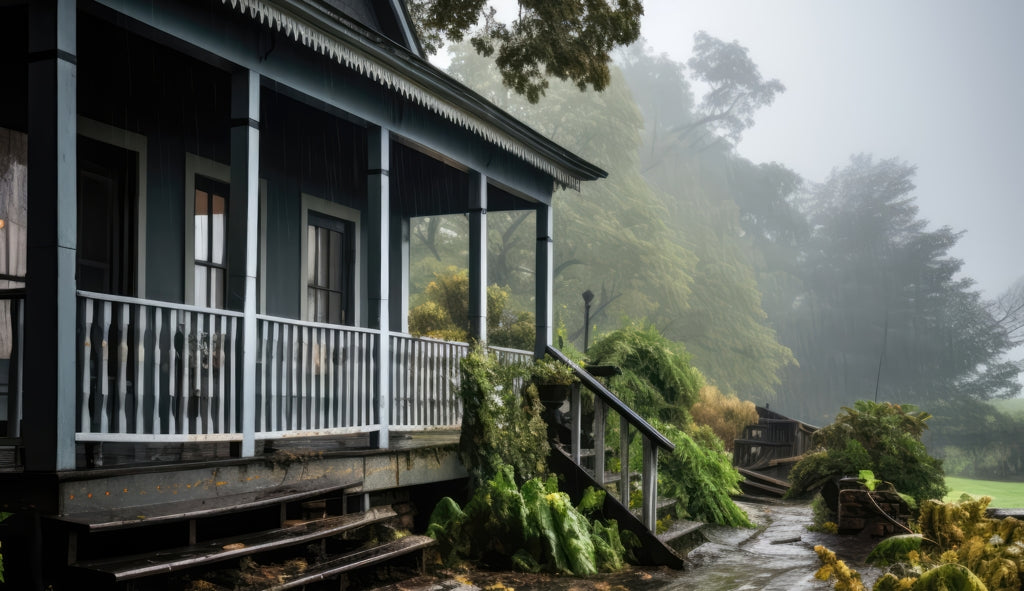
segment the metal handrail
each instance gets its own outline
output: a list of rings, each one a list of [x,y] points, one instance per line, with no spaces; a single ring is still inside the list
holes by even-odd
[[[591,375],[572,361],[559,350],[549,345],[546,348],[546,353],[560,362],[569,366],[581,383],[601,399],[607,405],[617,412],[649,439],[660,447],[670,451],[675,450],[675,444],[668,439]]]

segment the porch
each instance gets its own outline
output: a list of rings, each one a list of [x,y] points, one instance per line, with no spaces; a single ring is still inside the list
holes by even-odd
[[[459,362],[469,352],[469,345],[377,330],[256,315],[254,390],[247,392],[242,388],[243,313],[78,291],[76,421],[76,465],[81,468],[116,464],[238,456],[242,440],[251,436],[261,452],[269,441],[323,437],[326,448],[377,447],[381,432],[459,431],[462,415]],[[23,402],[23,292],[0,294],[0,315],[8,318],[7,333],[14,336],[5,390],[0,390],[0,443],[10,451],[0,457],[0,470],[20,467],[21,421]],[[491,347],[505,363],[526,363],[533,359],[532,352]],[[376,368],[381,338],[388,339],[389,360],[382,373]],[[386,376],[387,389],[380,388],[381,375]]]

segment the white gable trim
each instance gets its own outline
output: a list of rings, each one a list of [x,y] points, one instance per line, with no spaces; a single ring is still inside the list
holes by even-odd
[[[567,187],[579,190],[581,180],[493,125],[434,95],[379,61],[340,42],[322,31],[290,14],[261,0],[221,0],[268,27],[274,28],[306,46],[353,70],[431,111],[472,132],[489,142],[521,158],[533,166],[552,176],[557,182]]]

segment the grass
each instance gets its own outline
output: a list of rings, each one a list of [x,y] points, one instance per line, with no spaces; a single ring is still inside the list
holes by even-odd
[[[993,500],[990,506],[1000,508],[1017,508],[1024,507],[1024,482],[1006,482],[979,480],[951,477],[945,477],[946,485],[951,489],[945,500],[949,501],[955,501],[965,492],[975,497],[984,496],[990,496]]]

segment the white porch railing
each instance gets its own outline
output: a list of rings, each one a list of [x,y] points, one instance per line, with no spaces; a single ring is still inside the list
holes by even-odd
[[[256,391],[256,439],[263,439],[306,435],[335,434],[376,431],[380,428],[378,405],[379,387],[375,380],[376,352],[380,338],[378,331],[357,328],[290,320],[260,315],[258,319],[258,340]]]
[[[240,313],[79,291],[78,423],[76,441],[207,441],[240,439],[240,385],[237,370],[240,361],[238,335],[242,317]]]
[[[241,441],[246,425],[242,425],[242,313],[85,292],[79,292],[78,336],[77,441],[169,442],[174,441]],[[381,389],[375,376],[381,331],[257,315],[253,433],[256,439],[376,432],[385,427],[396,430],[452,429],[461,426],[462,406],[458,396],[460,377],[459,363],[469,352],[469,345],[390,333],[390,413],[384,426],[379,413]],[[491,348],[503,363],[527,362],[533,356],[529,352],[503,348]],[[12,304],[13,317],[20,318],[21,304]],[[0,399],[12,408],[14,398]]]
[[[391,380],[392,403],[391,408],[391,426],[398,430],[417,430],[460,426],[462,418],[462,405],[458,395],[460,380],[460,361],[469,353],[469,345],[465,343],[440,341],[433,339],[412,337],[404,334],[391,334],[392,363]]]

